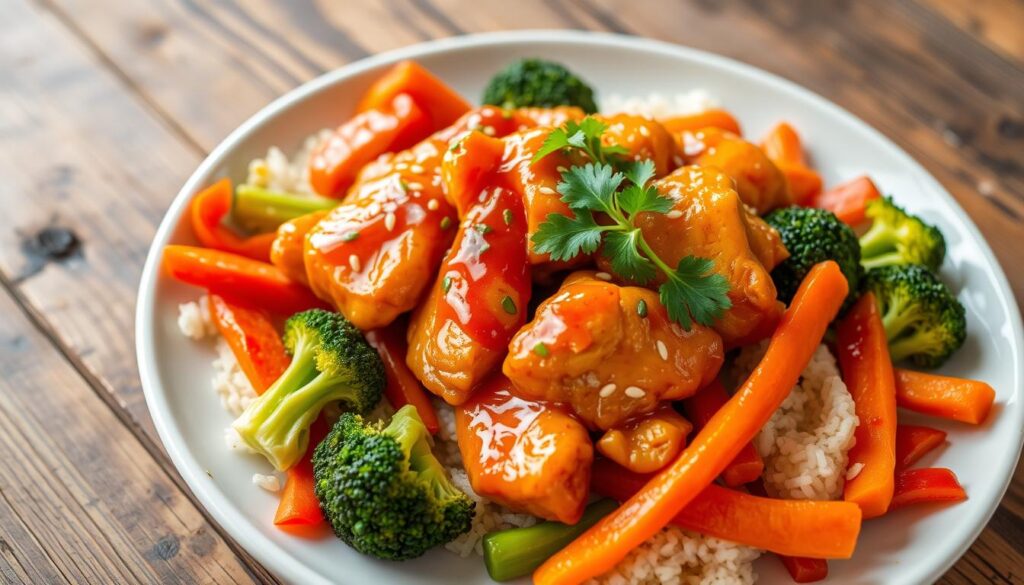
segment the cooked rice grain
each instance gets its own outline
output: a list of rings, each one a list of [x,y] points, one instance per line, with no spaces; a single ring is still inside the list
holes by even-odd
[[[601,106],[600,110],[602,114],[626,113],[645,116],[657,119],[671,116],[696,114],[717,107],[718,103],[705,90],[697,89],[691,91],[670,95],[652,93],[645,97],[635,96],[626,97],[616,94],[612,94],[601,100]]]

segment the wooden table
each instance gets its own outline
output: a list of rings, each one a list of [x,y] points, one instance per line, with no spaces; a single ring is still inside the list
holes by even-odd
[[[739,2],[632,2],[625,11],[612,0],[535,1],[417,0],[387,2],[232,2],[76,0],[0,0],[0,427],[0,582],[55,583],[162,582],[273,582],[273,578],[214,524],[183,484],[161,446],[145,408],[134,358],[133,311],[140,272],[154,229],[180,185],[212,147],[245,118],[283,92],[330,69],[389,48],[468,32],[522,28],[584,28],[655,37],[723,54],[785,76],[839,103],[887,134],[925,165],[955,196],[986,235],[1004,267],[1018,269],[1024,259],[1024,3],[1002,0]],[[1024,578],[1024,476],[1018,468],[1017,478],[982,537],[943,579],[943,583],[1021,583]],[[1024,299],[1024,271],[1010,270],[1009,277],[1019,300]]]

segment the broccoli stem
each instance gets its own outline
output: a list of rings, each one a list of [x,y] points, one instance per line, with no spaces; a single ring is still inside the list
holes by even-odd
[[[550,521],[524,528],[516,528],[489,533],[484,538],[483,543],[485,564],[490,577],[496,581],[507,581],[529,574],[546,560],[567,545],[602,518],[616,509],[619,505],[612,500],[604,499],[590,504],[577,524],[570,526],[558,522]]]
[[[250,232],[261,233],[272,231],[285,222],[316,211],[329,210],[338,204],[338,200],[310,195],[298,195],[266,189],[252,185],[244,184],[236,187],[232,208],[232,219],[240,227]]]

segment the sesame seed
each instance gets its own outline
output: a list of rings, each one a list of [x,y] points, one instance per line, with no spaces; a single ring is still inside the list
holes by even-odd
[[[359,272],[361,268],[361,263],[359,257],[353,254],[349,256],[349,264],[352,270],[356,272]]]
[[[660,356],[664,360],[668,361],[668,352],[666,344],[661,340],[657,340],[656,344],[657,350]]]
[[[599,394],[600,398],[606,398],[610,396],[615,392],[616,388],[616,384],[607,384],[600,389]]]
[[[646,394],[644,390],[638,387],[634,386],[630,386],[626,388],[624,392],[627,397],[637,399],[643,398]]]
[[[418,191],[423,189],[424,188],[422,184],[418,182],[411,182],[407,184],[408,189]]]
[[[425,170],[423,166],[416,164],[413,165],[409,167],[409,169],[412,173],[420,174],[424,173]]]
[[[488,136],[493,136],[497,133],[494,127],[489,125],[486,125],[482,127],[482,129],[483,133]]]
[[[594,277],[600,280],[607,281],[612,281],[612,275],[606,272],[598,272],[594,274]]]
[[[667,218],[673,219],[677,219],[681,217],[682,217],[683,213],[681,210],[671,210],[665,214]]]
[[[556,194],[556,192],[553,188],[545,186],[543,186],[538,189],[538,193],[539,192],[543,194],[552,195]]]
[[[650,135],[650,131],[648,127],[646,126],[640,126],[639,129],[639,133],[643,136],[647,137]]]
[[[437,199],[430,199],[427,204],[427,208],[430,210],[437,210],[439,207],[439,203]]]
[[[384,222],[385,226],[388,231],[392,231],[394,229],[396,221],[396,217],[394,213],[388,212],[385,216]]]
[[[399,171],[408,169],[408,165],[404,163],[399,163],[394,166],[395,170],[399,170]]]
[[[556,167],[556,171],[560,173],[564,173],[567,171],[566,167],[560,165]]]

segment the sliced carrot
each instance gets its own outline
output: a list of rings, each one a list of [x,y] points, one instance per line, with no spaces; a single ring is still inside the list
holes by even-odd
[[[866,175],[822,192],[810,200],[809,206],[830,210],[842,221],[848,225],[855,226],[864,222],[867,204],[871,201],[880,198],[881,194],[871,179]]]
[[[257,394],[261,394],[280,377],[290,363],[290,358],[285,349],[280,336],[268,313],[262,309],[252,308],[228,301],[222,296],[211,293],[208,297],[211,317]]]
[[[380,108],[389,103],[399,94],[408,94],[432,120],[433,130],[438,130],[451,124],[471,108],[470,104],[455,91],[416,62],[404,61],[395,65],[369,88],[357,106],[358,113]]]
[[[856,505],[846,502],[772,499],[725,488],[712,483],[700,491],[688,505],[669,522],[685,529],[782,554],[828,558],[849,558],[853,553],[861,524],[861,512]],[[598,459],[592,468],[591,487],[598,494],[624,502],[642,489],[651,476],[636,474],[606,459]]]
[[[314,491],[315,482],[312,461],[313,451],[328,433],[329,427],[322,418],[318,418],[310,428],[310,447],[297,464],[287,470],[287,477],[274,519],[274,525],[285,528],[299,526],[315,526],[324,522],[319,503]]]
[[[795,203],[801,205],[805,205],[819,195],[822,189],[823,181],[820,175],[815,171],[807,167],[784,163],[782,164],[776,164],[786,177],[791,192]]]
[[[207,289],[213,293],[223,295],[251,306],[263,308],[276,314],[289,315],[310,308],[330,308],[325,303],[316,297],[308,288],[289,279],[273,265],[226,252],[192,246],[170,245],[165,247],[162,258],[164,268],[174,279]]]
[[[844,499],[860,505],[867,519],[885,514],[893,493],[893,476],[895,468],[896,416],[895,381],[884,328],[873,294],[865,293],[837,326],[837,341],[838,357],[844,380],[855,403],[855,410],[860,422],[855,432],[856,441],[849,453],[849,466],[861,466],[859,473],[845,484]]]
[[[781,122],[771,129],[760,146],[768,158],[777,164],[781,163],[801,167],[807,167],[804,151],[800,137],[792,126],[785,122]]]
[[[995,392],[991,386],[984,382],[912,371],[896,368],[895,373],[897,397],[897,404],[901,407],[921,413],[972,424],[980,424],[986,419],[995,399]]]
[[[717,411],[728,402],[729,397],[721,383],[716,380],[683,402],[685,412],[698,431],[706,425]],[[748,443],[730,463],[723,472],[721,478],[729,487],[735,487],[749,483],[761,477],[764,470],[764,463],[758,454],[752,443]]]
[[[233,192],[230,179],[224,178],[197,194],[190,203],[189,212],[193,233],[204,247],[225,251],[264,261],[269,259],[271,245],[275,237],[274,232],[245,237],[240,237],[222,223],[231,210]]]
[[[801,285],[772,338],[762,361],[726,405],[722,407],[673,463],[655,476],[638,492],[613,513],[607,516],[564,549],[547,560],[533,575],[536,585],[578,583],[608,571],[632,550],[663,527],[717,477],[762,427],[788,394],[812,356],[848,291],[847,282],[836,263],[829,261],[814,266]]]
[[[741,129],[737,120],[727,111],[720,109],[710,109],[696,114],[669,117],[659,121],[671,134],[678,134],[684,132],[693,132],[703,128],[712,127],[728,131],[741,136]]]
[[[896,509],[909,505],[921,503],[958,502],[966,499],[967,495],[952,471],[944,468],[905,469],[896,475],[896,488],[890,509]]]
[[[937,429],[923,426],[904,424],[898,424],[896,438],[896,468],[897,472],[908,468],[926,454],[945,442],[948,433]]]
[[[435,411],[428,395],[406,364],[405,360],[407,346],[403,332],[393,325],[383,329],[372,330],[366,333],[366,339],[379,353],[384,364],[387,381],[384,394],[392,407],[396,410],[407,404],[412,404],[430,433],[435,434],[439,431],[440,425]]]

